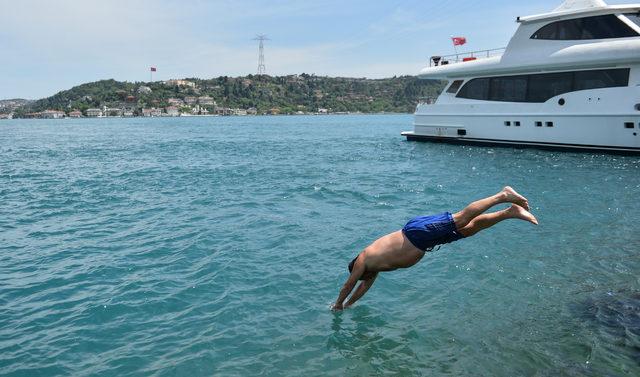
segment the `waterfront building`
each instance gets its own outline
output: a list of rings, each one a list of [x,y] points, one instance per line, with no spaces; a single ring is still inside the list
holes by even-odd
[[[233,114],[233,110],[231,108],[225,107],[220,107],[216,106],[214,109],[215,114],[224,116],[231,115]]]
[[[162,115],[162,110],[157,108],[146,108],[142,109],[142,115],[145,117],[158,117]]]
[[[102,110],[94,108],[90,108],[92,109],[87,109],[86,112],[85,111],[87,117],[102,117]]]
[[[123,112],[123,116],[126,117],[133,117],[135,114],[133,109],[125,109]]]
[[[68,117],[73,118],[81,118],[82,116],[82,112],[78,110],[74,110],[70,112],[69,111]]]
[[[257,115],[257,109],[253,107],[250,108],[246,110],[247,115]]]
[[[40,118],[45,119],[59,119],[64,118],[65,114],[63,111],[53,110],[46,110],[40,113]]]
[[[171,117],[179,116],[180,114],[178,108],[174,106],[170,106],[166,108],[166,112],[168,116],[173,116]]]

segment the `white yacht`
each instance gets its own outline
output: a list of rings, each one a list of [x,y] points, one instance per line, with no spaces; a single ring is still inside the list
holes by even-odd
[[[517,18],[518,28],[505,49],[446,56],[432,56],[428,67],[421,70],[419,78],[447,80],[448,84],[436,100],[420,102],[415,111],[414,130],[401,133],[409,140],[443,141],[456,143],[497,144],[543,147],[589,149],[640,153],[640,4],[626,5],[608,5],[600,0],[568,0],[550,13]]]

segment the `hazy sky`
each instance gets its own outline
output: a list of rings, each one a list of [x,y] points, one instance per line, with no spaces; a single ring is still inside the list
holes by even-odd
[[[272,75],[311,73],[322,75],[378,78],[417,73],[431,55],[454,53],[449,36],[465,36],[469,42],[460,50],[474,50],[504,47],[516,28],[515,17],[550,11],[560,4],[561,0],[518,1],[506,0],[334,0],[211,1],[197,0],[0,0],[0,98],[41,98],[82,83],[110,78],[131,81],[149,81],[149,66],[158,67],[153,80],[189,77],[211,78],[221,75],[237,76],[257,72],[257,43],[251,39],[262,32],[272,39],[265,46],[266,71]],[[616,0],[609,3],[631,3],[635,1]]]

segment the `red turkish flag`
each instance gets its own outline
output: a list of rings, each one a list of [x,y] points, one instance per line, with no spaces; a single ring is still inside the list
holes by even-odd
[[[452,39],[454,46],[464,45],[466,42],[466,38],[464,37],[452,37]]]
[[[150,67],[150,71],[152,72],[156,72],[157,70],[157,68],[155,67]]]

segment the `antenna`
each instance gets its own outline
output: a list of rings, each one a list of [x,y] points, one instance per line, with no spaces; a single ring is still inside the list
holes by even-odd
[[[266,35],[260,34],[253,39],[259,41],[259,53],[258,64],[257,75],[261,75],[265,74],[266,68],[265,69],[264,56],[264,41],[269,40],[270,40]]]

